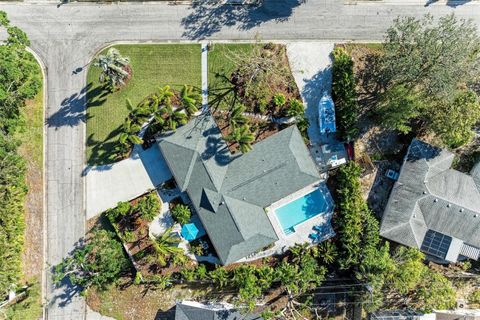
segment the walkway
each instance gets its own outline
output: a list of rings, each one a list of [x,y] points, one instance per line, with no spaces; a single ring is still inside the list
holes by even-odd
[[[172,176],[158,147],[155,145],[146,150],[135,154],[129,158],[111,165],[106,165],[87,168],[86,179],[87,179],[86,206],[87,219],[91,218],[107,209],[115,207],[119,201],[127,201],[137,197],[152,189],[171,178]]]

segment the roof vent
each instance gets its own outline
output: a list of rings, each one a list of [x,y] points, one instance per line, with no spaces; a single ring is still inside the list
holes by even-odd
[[[434,199],[435,204],[437,201],[438,203],[438,199]]]
[[[462,208],[461,207],[459,211],[462,212],[465,210]]]
[[[478,214],[474,214],[474,218],[477,218],[478,216]]]
[[[425,191],[423,191],[423,194],[427,194],[427,192]]]
[[[221,200],[220,205],[223,205],[224,203],[224,201],[222,201]]]
[[[447,207],[451,207],[451,204],[449,203],[448,202]]]
[[[244,202],[246,199],[246,197],[243,197]]]

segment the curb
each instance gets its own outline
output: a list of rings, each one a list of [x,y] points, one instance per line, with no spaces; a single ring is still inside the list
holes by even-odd
[[[47,195],[46,172],[46,156],[47,134],[46,120],[48,97],[47,82],[48,70],[43,61],[35,51],[29,47],[26,47],[27,51],[33,55],[40,67],[42,74],[42,78],[43,86],[42,84],[43,98],[43,139],[42,156],[43,160],[42,167],[42,186],[43,190],[42,205],[42,222],[43,226],[42,235],[42,252],[43,264],[40,281],[41,287],[41,297],[42,305],[46,303],[47,275],[48,269],[46,260],[47,252],[47,236],[46,199]],[[45,306],[42,306],[42,319],[46,319],[47,312]]]

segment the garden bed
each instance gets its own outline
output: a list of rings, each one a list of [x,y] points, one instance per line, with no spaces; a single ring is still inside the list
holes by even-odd
[[[143,277],[147,276],[170,275],[181,270],[181,266],[169,262],[167,255],[159,251],[155,244],[156,240],[149,235],[149,224],[160,212],[162,203],[155,191],[128,202],[121,203],[114,209],[107,210],[105,214],[115,230],[118,236],[122,241],[125,248],[131,258],[137,272],[139,272]]]
[[[292,104],[301,103],[301,95],[290,70],[285,45],[269,43],[265,44],[258,43],[254,44],[216,44],[210,49],[209,58],[209,77],[210,107],[215,120],[224,137],[231,135],[234,129],[230,120],[232,110],[236,107],[243,106],[243,113],[250,132],[254,137],[252,144],[260,141],[276,133],[287,126],[277,124],[272,120],[293,117],[289,110]],[[238,151],[239,145],[234,141],[227,144],[233,154]],[[301,112],[303,116],[303,106],[301,106]],[[245,67],[252,64],[252,67]]]

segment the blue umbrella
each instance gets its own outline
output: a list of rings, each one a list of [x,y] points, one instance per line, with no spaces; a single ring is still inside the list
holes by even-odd
[[[188,241],[190,241],[194,240],[198,237],[200,232],[196,225],[193,223],[189,223],[184,225],[183,226],[181,232],[182,237]]]

